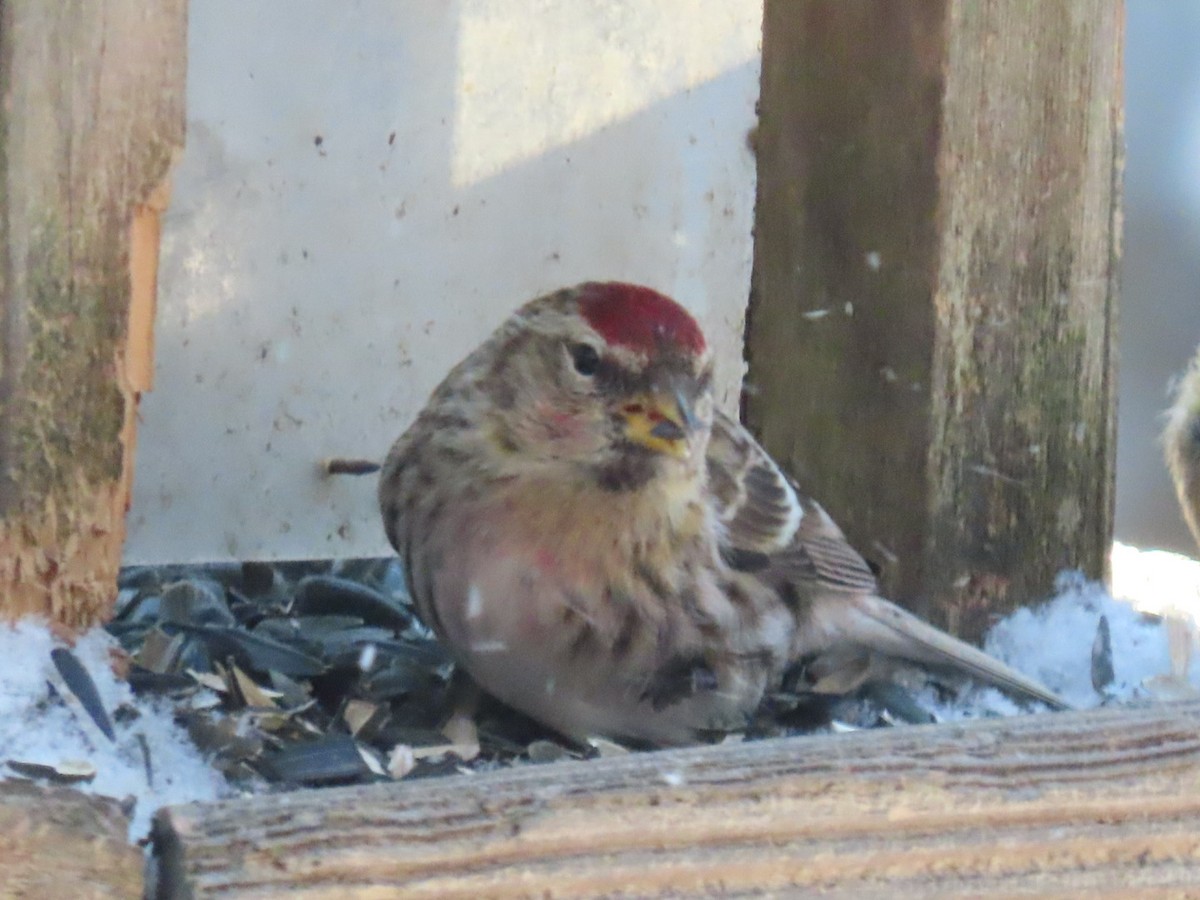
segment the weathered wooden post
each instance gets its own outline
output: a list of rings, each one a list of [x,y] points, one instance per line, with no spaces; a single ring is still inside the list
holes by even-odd
[[[185,0],[111,0],[46,3],[6,0],[0,3],[0,315],[0,620],[36,613],[68,627],[83,627],[104,619],[113,604],[131,479],[137,399],[153,371],[150,339],[157,253],[157,216],[164,202],[163,181],[183,139],[186,11]]]
[[[1122,4],[1106,0],[1031,5],[1010,0],[912,0],[883,4],[861,0],[766,0],[754,286],[749,318],[747,420],[768,447],[844,526],[851,540],[880,567],[887,592],[944,627],[976,639],[995,615],[1048,594],[1058,570],[1077,567],[1092,577],[1104,576],[1112,526],[1114,459],[1114,329],[1120,230]]]

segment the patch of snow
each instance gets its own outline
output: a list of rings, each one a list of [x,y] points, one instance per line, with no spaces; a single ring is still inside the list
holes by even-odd
[[[1017,669],[1036,678],[1076,708],[1085,709],[1105,705],[1200,696],[1200,666],[1189,665],[1200,619],[1200,562],[1164,551],[1143,551],[1117,542],[1112,550],[1113,589],[1111,593],[1102,584],[1088,581],[1077,573],[1063,573],[1058,579],[1055,596],[1040,607],[1019,609],[992,627],[985,642],[986,651]],[[942,721],[989,716],[1013,715],[1022,711],[1021,706],[993,688],[969,690],[949,704],[938,699],[930,688],[919,699]],[[1102,615],[1108,620],[1114,680],[1098,692],[1092,684],[1092,654]]]
[[[80,723],[75,714],[48,687],[55,671],[49,652],[61,645],[41,622],[21,621],[14,626],[0,625],[0,768],[0,779],[16,777],[6,764],[10,760],[56,766],[68,761],[87,761],[97,770],[94,780],[75,786],[86,792],[123,799],[135,798],[129,833],[132,842],[147,836],[153,813],[161,806],[222,797],[234,793],[223,777],[206,762],[166,706],[139,698],[111,671],[110,652],[117,644],[100,628],[81,636],[72,651],[88,672],[113,723],[117,739],[115,744],[99,734],[99,730]],[[148,749],[148,765],[142,747]]]
[[[1164,615],[1178,614],[1200,622],[1200,561],[1175,553],[1159,550],[1141,550],[1118,542],[1113,545],[1111,556],[1113,592],[1114,597],[1129,599],[1139,610]]]
[[[378,649],[375,643],[367,643],[361,649],[358,660],[358,667],[361,672],[368,673],[374,668],[378,653]]]
[[[466,618],[471,621],[478,618],[482,615],[483,609],[483,600],[481,592],[478,586],[473,582],[469,588],[466,609]]]

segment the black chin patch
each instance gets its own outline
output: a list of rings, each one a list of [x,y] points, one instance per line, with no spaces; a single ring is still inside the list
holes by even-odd
[[[598,482],[603,489],[613,492],[625,492],[639,489],[645,485],[654,477],[657,463],[657,456],[652,450],[630,443],[620,445],[615,458],[600,465],[597,470]]]

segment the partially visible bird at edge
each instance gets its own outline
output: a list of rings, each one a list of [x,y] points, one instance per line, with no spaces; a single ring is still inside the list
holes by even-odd
[[[1200,347],[1178,384],[1173,404],[1167,414],[1167,423],[1162,436],[1167,465],[1175,487],[1178,500],[1184,519],[1200,549]]]

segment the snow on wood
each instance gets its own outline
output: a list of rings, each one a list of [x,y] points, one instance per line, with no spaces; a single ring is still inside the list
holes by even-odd
[[[13,627],[0,627],[0,779],[20,774],[57,779],[64,771],[93,773],[76,784],[78,789],[124,801],[130,818],[128,839],[137,841],[147,835],[151,816],[161,805],[228,795],[231,789],[209,760],[205,760],[173,718],[173,711],[165,704],[139,698],[113,673],[110,656],[116,647],[114,640],[98,629],[80,637],[72,651],[92,677],[102,705],[114,722],[116,740],[110,740],[89,724],[86,714],[56,700],[60,691],[49,686],[54,677],[51,652],[57,643],[47,628],[28,620]]]

